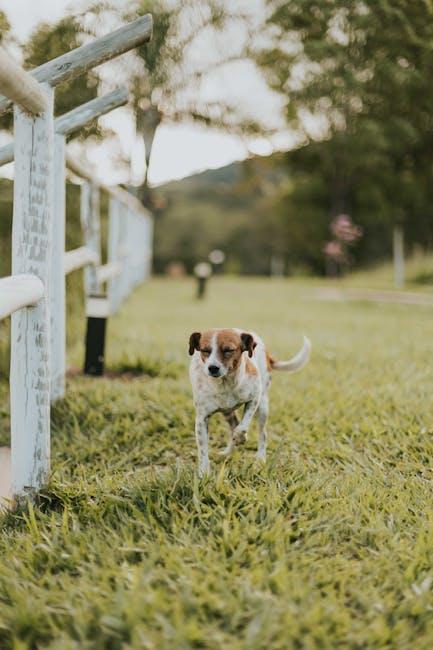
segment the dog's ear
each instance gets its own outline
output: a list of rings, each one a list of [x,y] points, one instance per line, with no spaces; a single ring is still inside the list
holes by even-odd
[[[193,355],[195,351],[200,349],[200,343],[201,333],[199,332],[196,332],[192,333],[189,339],[189,355]]]
[[[254,340],[253,336],[251,334],[247,333],[242,333],[240,337],[241,339],[242,352],[247,351],[248,351],[248,356],[252,358],[253,352],[257,344]]]

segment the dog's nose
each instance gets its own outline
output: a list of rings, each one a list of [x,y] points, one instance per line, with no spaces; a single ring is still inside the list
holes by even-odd
[[[219,372],[219,367],[215,365],[210,365],[208,368],[210,374],[215,377],[218,376]]]

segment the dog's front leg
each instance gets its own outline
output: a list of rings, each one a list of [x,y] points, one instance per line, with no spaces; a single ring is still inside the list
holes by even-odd
[[[226,413],[224,416],[230,428],[229,440],[227,445],[224,450],[219,453],[224,456],[228,456],[234,451],[235,445],[233,438],[233,433],[236,428],[239,424],[239,422],[235,412]]]
[[[198,456],[198,473],[200,477],[202,477],[209,472],[208,436],[208,424],[209,416],[198,413],[197,412],[195,424],[195,431]]]
[[[245,404],[245,409],[242,418],[240,422],[233,431],[233,441],[235,445],[239,445],[245,443],[247,439],[247,432],[256,411],[259,403],[259,399],[253,399]]]

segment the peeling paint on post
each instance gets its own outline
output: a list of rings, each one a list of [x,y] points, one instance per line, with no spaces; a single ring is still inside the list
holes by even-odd
[[[143,239],[145,242],[146,248],[146,252],[144,258],[143,272],[141,280],[143,281],[151,276],[152,264],[153,237],[153,221],[149,215],[148,215],[144,224],[144,228],[145,232]]]
[[[87,317],[84,370],[85,374],[99,376],[103,374],[104,364],[104,355],[106,324],[106,315],[100,317],[95,315],[91,308],[95,298],[104,301],[104,297],[101,294],[101,284],[95,267],[87,266],[85,272],[86,313]],[[101,262],[101,245],[100,222],[99,189],[96,184],[85,181],[81,189],[81,221],[85,246],[94,252],[98,259],[98,267]],[[105,296],[105,303],[108,302]]]
[[[94,252],[98,260],[96,266],[100,265],[101,259],[100,213],[99,206],[99,190],[96,185],[88,181],[84,181],[81,187],[81,196],[80,215],[85,247]],[[96,268],[92,266],[85,267],[85,289],[86,297],[94,294],[98,294],[100,290],[100,284],[97,277]]]
[[[65,395],[66,333],[65,327],[66,317],[65,290],[64,254],[65,246],[65,222],[66,200],[65,171],[65,136],[56,133],[54,137],[53,204],[52,236],[51,275],[50,299],[51,305],[51,402]]]
[[[29,116],[19,108],[15,107],[15,169],[12,250],[12,274],[32,274],[40,278],[45,288],[45,298],[39,301],[35,307],[21,310],[12,315],[10,390],[11,396],[11,434],[12,492],[16,497],[40,488],[48,478],[50,464],[50,347],[49,286],[52,227],[53,113],[53,91],[47,86],[43,86],[49,102],[47,110],[38,117]]]
[[[121,275],[119,279],[120,283],[120,300],[122,301],[127,297],[128,293],[129,263],[129,258],[130,252],[128,248],[128,206],[121,202],[120,207],[120,221],[119,244],[119,255],[123,266]]]
[[[120,229],[120,204],[117,199],[110,197],[109,200],[109,216],[108,239],[108,263],[117,263],[122,262],[119,255]],[[112,313],[116,312],[119,307],[121,301],[120,288],[120,275],[117,276],[110,279],[108,285],[108,294],[111,314]]]

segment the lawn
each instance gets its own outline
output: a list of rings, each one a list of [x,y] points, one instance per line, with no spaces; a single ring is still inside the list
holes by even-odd
[[[108,364],[114,379],[69,378],[67,397],[53,408],[52,479],[32,508],[2,517],[0,540],[0,647],[53,649],[120,648],[178,649],[395,648],[433,648],[433,497],[432,360],[433,322],[431,309],[392,305],[314,302],[309,285],[300,281],[220,279],[213,281],[206,302],[196,302],[190,281],[154,280],[136,292],[109,325]],[[299,348],[303,332],[314,342],[311,364],[298,375],[277,374],[272,385],[268,464],[262,468],[254,465],[255,429],[246,447],[225,463],[217,454],[227,438],[223,420],[211,420],[211,477],[199,482],[195,472],[194,416],[187,372],[187,341],[191,331],[218,325],[239,326],[260,332],[276,355],[286,359]],[[83,352],[80,345],[70,349],[70,363],[79,364]],[[4,429],[8,414],[3,407],[0,411]]]

